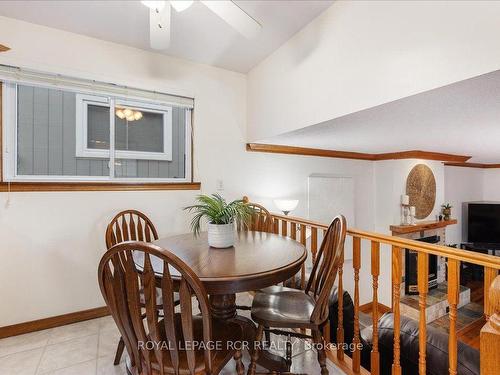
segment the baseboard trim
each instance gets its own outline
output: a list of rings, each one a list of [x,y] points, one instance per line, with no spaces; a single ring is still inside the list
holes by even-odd
[[[372,312],[373,304],[373,302],[370,302],[359,306],[359,311],[364,313],[368,313]],[[379,303],[378,304],[378,311],[383,314],[383,313],[390,312],[391,310],[391,308],[383,304]]]
[[[25,322],[8,326],[0,327],[0,339],[4,338],[47,329],[97,318],[109,315],[109,308],[106,306],[96,308],[75,312],[32,321]]]

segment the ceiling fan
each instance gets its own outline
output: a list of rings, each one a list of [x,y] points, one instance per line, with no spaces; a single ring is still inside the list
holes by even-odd
[[[194,0],[173,0],[169,1],[142,1],[142,3],[150,9],[150,45],[152,49],[163,50],[168,48],[170,44],[171,16],[171,11],[172,7],[176,12],[181,12],[187,9],[193,4]],[[200,2],[240,33],[248,38],[255,37],[262,27],[259,23],[232,1],[226,0],[213,1],[207,0],[201,0]]]
[[[10,50],[10,48],[4,45],[0,44],[0,52],[5,52]]]

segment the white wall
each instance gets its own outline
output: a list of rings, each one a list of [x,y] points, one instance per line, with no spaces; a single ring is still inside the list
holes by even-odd
[[[453,206],[452,211],[452,217],[458,219],[458,224],[447,227],[446,237],[448,244],[463,243],[462,230],[463,223],[462,216],[462,203],[464,202],[484,200],[484,177],[486,170],[474,168],[452,167],[448,165],[445,169],[445,201],[450,203]]]
[[[353,176],[355,180],[357,227],[372,230],[373,216],[373,166],[370,162],[245,152],[246,130],[246,79],[243,75],[48,28],[6,18],[0,17],[0,34],[4,43],[12,47],[12,52],[0,54],[0,63],[21,66],[46,71],[195,96],[195,180],[201,181],[203,193],[216,192],[216,180],[224,180],[224,195],[228,198],[240,197],[245,194],[273,209],[272,198],[291,197],[300,199],[301,203],[296,213],[300,215],[305,214],[307,176],[312,173],[328,173]],[[136,208],[150,215],[162,236],[188,231],[189,216],[180,209],[193,201],[196,191],[158,191],[154,192],[118,192],[10,193],[10,206],[5,206],[9,194],[0,192],[0,253],[4,256],[0,266],[0,298],[9,308],[0,308],[0,326],[8,325],[91,308],[104,305],[97,284],[97,263],[104,250],[104,232],[106,224],[117,211],[127,208]]]
[[[484,169],[483,190],[483,199],[489,201],[500,201],[500,169]]]
[[[332,6],[251,71],[248,77],[248,120],[249,140],[259,140],[324,121],[498,69],[500,68],[500,51],[497,37],[500,32],[500,2],[462,1],[431,1],[336,1]]]

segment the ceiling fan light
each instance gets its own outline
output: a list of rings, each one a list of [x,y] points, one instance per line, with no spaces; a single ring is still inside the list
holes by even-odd
[[[185,10],[191,6],[192,5],[194,1],[192,0],[171,0],[170,3],[173,8],[178,12],[181,12]]]
[[[142,4],[151,9],[155,9],[159,11],[161,11],[165,6],[165,1],[141,1]]]
[[[133,116],[135,120],[140,120],[143,116],[143,114],[141,112],[137,111],[135,111]]]
[[[124,110],[118,109],[115,113],[118,118],[123,119],[126,117],[123,111]]]
[[[126,118],[127,116],[127,118],[133,115],[133,111],[131,109],[127,108],[123,110],[123,112]]]
[[[130,122],[135,120],[134,116],[133,115],[131,116],[126,117],[126,120]]]

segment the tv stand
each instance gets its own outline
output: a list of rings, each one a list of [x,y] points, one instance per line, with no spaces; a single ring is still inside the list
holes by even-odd
[[[471,251],[479,252],[491,255],[495,255],[496,251],[500,250],[500,244],[496,243],[480,243],[478,242],[474,243],[462,243],[460,248]]]

